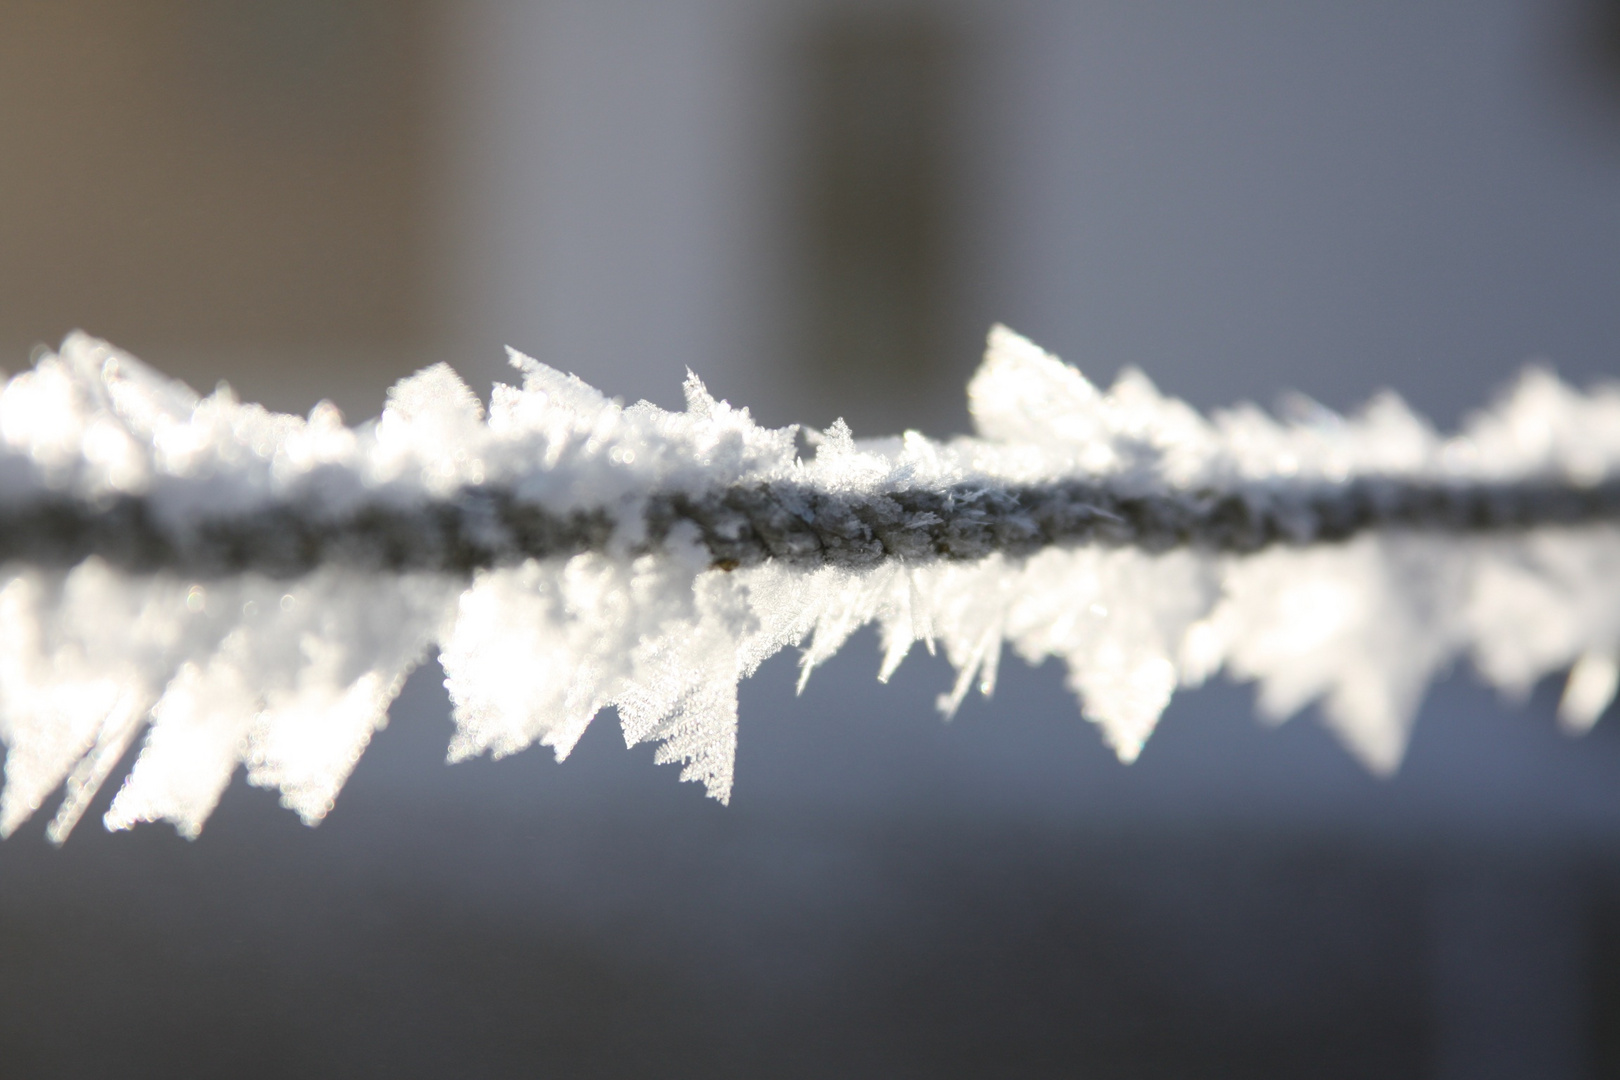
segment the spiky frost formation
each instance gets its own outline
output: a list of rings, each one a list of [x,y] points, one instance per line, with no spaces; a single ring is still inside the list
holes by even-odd
[[[950,714],[975,684],[989,694],[1004,645],[1031,661],[1061,657],[1085,714],[1125,761],[1137,756],[1174,691],[1220,672],[1259,683],[1262,711],[1279,720],[1320,699],[1332,728],[1371,769],[1394,769],[1428,680],[1460,656],[1506,691],[1572,666],[1561,714],[1571,730],[1590,726],[1615,694],[1620,653],[1620,392],[1577,393],[1541,371],[1447,439],[1387,394],[1350,418],[1305,403],[1285,422],[1246,406],[1206,418],[1129,371],[1107,392],[1001,327],[968,391],[978,436],[937,443],[918,435],[859,443],[841,422],[822,434],[811,462],[795,457],[795,429],[765,430],[688,378],[685,412],[608,401],[584,383],[514,354],[522,387],[497,386],[489,410],[442,364],[399,383],[379,420],[349,428],[329,404],[300,419],[238,402],[225,388],[205,399],[82,334],[0,389],[0,542],[10,559],[0,581],[0,736],[7,748],[0,832],[8,834],[65,786],[49,835],[62,840],[131,745],[143,747],[105,819],[110,828],[160,818],[195,836],[239,765],[312,824],[325,815],[412,666],[437,645],[454,706],[453,759],[544,744],[565,758],[595,714],[616,707],[629,743],[649,740],[722,801],[731,793],[739,681],[782,648],[801,647],[805,676],[866,623],[880,627],[885,679],[917,641],[942,649],[959,674],[940,706]]]

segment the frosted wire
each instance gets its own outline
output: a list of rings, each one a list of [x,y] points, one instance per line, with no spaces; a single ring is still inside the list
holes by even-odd
[[[628,745],[646,741],[722,802],[732,794],[739,681],[784,647],[799,647],[804,678],[865,624],[879,626],[885,680],[917,642],[942,650],[958,675],[939,703],[948,716],[974,686],[990,694],[1004,645],[1031,662],[1059,656],[1087,717],[1124,761],[1136,758],[1175,690],[1222,672],[1257,683],[1263,715],[1279,721],[1314,702],[1350,752],[1379,773],[1398,767],[1420,699],[1433,675],[1463,656],[1495,687],[1519,693],[1547,673],[1573,667],[1559,715],[1570,731],[1585,730],[1606,709],[1620,679],[1620,530],[1608,523],[1466,535],[1384,528],[1335,544],[1268,548],[1252,554],[1082,546],[970,560],[887,558],[866,566],[718,565],[693,530],[680,527],[651,552],[635,533],[649,496],[787,481],[829,495],[1096,480],[1130,492],[1259,491],[1372,477],[1466,485],[1535,480],[1581,489],[1613,480],[1620,464],[1620,390],[1576,391],[1536,369],[1455,436],[1442,437],[1389,393],[1348,418],[1302,400],[1285,421],[1247,405],[1205,417],[1129,370],[1106,392],[1012,332],[998,327],[968,393],[977,436],[940,442],[917,435],[857,442],[842,421],[817,436],[814,458],[799,460],[793,428],[766,430],[688,377],[684,412],[610,401],[579,380],[513,353],[522,386],[496,386],[488,412],[448,366],[434,366],[396,385],[379,420],[352,427],[326,402],[301,419],[239,402],[225,387],[204,399],[98,340],[76,334],[0,390],[0,508],[63,496],[86,504],[133,495],[171,526],[297,500],[332,514],[380,500],[403,506],[490,484],[552,511],[605,510],[619,525],[605,549],[458,574],[373,572],[328,565],[292,579],[253,573],[195,580],[173,571],[131,574],[94,557],[68,569],[12,563],[0,579],[0,740],[7,746],[0,832],[7,835],[65,788],[48,835],[62,841],[131,746],[142,747],[104,819],[110,829],[158,819],[196,836],[238,767],[313,825],[326,814],[410,670],[437,646],[453,705],[452,760],[546,745],[562,760],[602,708],[616,707]]]

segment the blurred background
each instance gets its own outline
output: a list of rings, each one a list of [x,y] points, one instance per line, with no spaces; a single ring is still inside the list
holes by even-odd
[[[377,414],[392,380],[448,359],[485,395],[509,344],[625,398],[675,405],[686,366],[767,423],[849,421],[858,434],[966,429],[963,387],[991,321],[1005,321],[1103,381],[1129,363],[1202,408],[1298,390],[1345,409],[1387,385],[1448,426],[1534,360],[1582,384],[1620,369],[1620,7],[1610,0],[1438,0],[1428,5],[1005,0],[149,0],[0,0],[0,365],[15,371],[74,326],[107,338],[206,391],[220,379],[280,410],[334,399],[353,422]],[[89,822],[59,851],[41,838],[46,812],[0,847],[0,1073],[10,1076],[584,1076],[1620,1077],[1620,733],[1612,716],[1578,742],[1556,732],[1553,683],[1504,703],[1460,670],[1431,692],[1405,766],[1387,782],[1364,774],[1309,715],[1265,730],[1245,688],[1219,685],[1178,697],[1137,765],[1120,767],[1078,715],[1054,665],[1006,670],[998,694],[942,724],[931,707],[949,672],[920,654],[879,687],[875,641],[862,636],[795,698],[793,657],[780,656],[743,687],[737,790],[725,809],[621,741],[606,714],[563,766],[542,751],[445,768],[449,710],[436,664],[418,671],[327,821],[313,831],[239,780],[196,843],[158,825],[111,837]]]

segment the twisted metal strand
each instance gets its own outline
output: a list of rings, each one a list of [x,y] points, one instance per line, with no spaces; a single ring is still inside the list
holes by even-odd
[[[1584,486],[1545,480],[1480,484],[1365,477],[1338,484],[1254,484],[1237,491],[1122,491],[1105,483],[1071,482],[1003,488],[967,483],[948,487],[851,494],[787,482],[731,487],[704,494],[653,494],[634,507],[557,511],[495,486],[468,487],[440,500],[390,500],[385,493],[358,509],[332,513],[313,500],[280,503],[237,514],[170,520],[148,499],[133,495],[88,502],[62,496],[0,508],[0,560],[66,567],[93,556],[134,572],[175,571],[203,577],[245,572],[292,577],[329,563],[370,570],[470,573],[479,569],[590,551],[646,552],[660,549],[679,532],[697,536],[716,566],[727,569],[775,559],[801,566],[865,567],[886,560],[977,560],[993,553],[1022,557],[1049,546],[1101,545],[1159,551],[1184,546],[1242,554],[1271,546],[1331,543],[1377,527],[1467,534],[1620,520],[1620,479]]]

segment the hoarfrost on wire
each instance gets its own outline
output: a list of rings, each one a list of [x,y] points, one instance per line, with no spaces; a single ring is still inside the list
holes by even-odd
[[[813,460],[795,455],[796,428],[764,429],[687,377],[685,412],[608,400],[584,383],[513,352],[522,387],[496,386],[488,412],[448,366],[431,367],[394,387],[381,418],[353,428],[326,402],[301,419],[239,402],[225,386],[205,399],[101,342],[79,334],[0,390],[0,506],[63,493],[87,501],[137,494],[163,519],[235,512],[298,498],[336,512],[375,498],[407,503],[491,483],[552,510],[607,509],[622,526],[609,549],[456,575],[370,572],[328,565],[292,581],[252,574],[196,582],[173,572],[127,574],[93,557],[66,571],[11,564],[0,576],[0,739],[7,747],[0,833],[8,836],[59,788],[66,789],[47,835],[62,841],[138,738],[142,748],[104,818],[109,829],[160,819],[196,836],[239,766],[312,825],[326,814],[410,670],[436,645],[455,712],[450,758],[510,754],[539,742],[564,759],[597,713],[615,707],[627,742],[658,741],[658,755],[724,802],[732,791],[739,682],[782,648],[800,647],[801,681],[867,623],[879,627],[886,680],[916,643],[942,649],[958,675],[938,704],[949,716],[974,686],[991,694],[1004,645],[1031,663],[1062,658],[1084,714],[1125,762],[1136,758],[1175,690],[1221,673],[1258,683],[1262,714],[1279,722],[1315,701],[1344,745],[1376,772],[1397,768],[1421,697],[1434,674],[1465,656],[1492,685],[1519,694],[1548,672],[1572,668],[1559,714],[1572,731],[1592,725],[1620,684],[1620,528],[1606,524],[1469,535],[1380,529],[1334,545],[1276,546],[1251,554],[1081,546],[970,561],[890,559],[868,567],[717,566],[695,536],[674,535],[655,553],[637,545],[638,509],[650,495],[787,479],[830,494],[1104,478],[1124,490],[1225,489],[1373,476],[1470,482],[1537,478],[1588,486],[1620,472],[1620,389],[1579,393],[1538,369],[1456,435],[1443,438],[1390,393],[1348,418],[1301,399],[1281,421],[1249,405],[1205,417],[1129,370],[1106,392],[1012,332],[998,327],[968,393],[977,436],[937,443],[918,434],[859,442],[841,421],[817,437]]]

